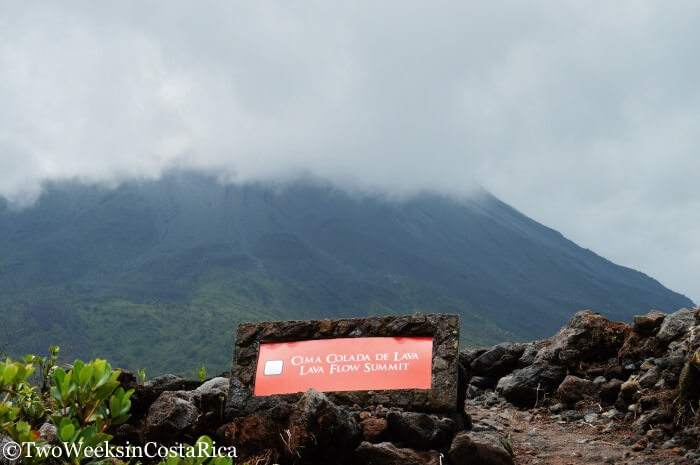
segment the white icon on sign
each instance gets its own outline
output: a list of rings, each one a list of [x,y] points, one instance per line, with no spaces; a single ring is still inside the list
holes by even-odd
[[[268,376],[273,375],[278,375],[282,374],[283,366],[283,360],[270,360],[265,362],[264,371],[264,375]]]

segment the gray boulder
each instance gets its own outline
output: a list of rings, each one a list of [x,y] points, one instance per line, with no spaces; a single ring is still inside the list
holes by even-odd
[[[203,413],[214,414],[221,419],[223,418],[229,387],[229,379],[224,377],[216,377],[207,381],[192,392],[192,397],[195,403]]]
[[[203,394],[212,395],[226,395],[229,388],[229,379],[225,377],[215,377],[205,382],[195,389],[195,392]]]
[[[689,328],[695,324],[695,313],[691,310],[683,308],[665,317],[656,336],[658,340],[667,345],[684,334]]]
[[[429,415],[424,413],[406,412],[390,412],[387,416],[387,422],[390,434],[395,441],[408,445],[412,448],[423,450],[436,450],[445,451],[449,448],[455,433],[456,427],[455,422],[448,418],[440,418],[434,415]]]
[[[146,415],[150,407],[163,392],[170,391],[190,391],[196,389],[200,384],[198,381],[188,380],[179,376],[171,374],[167,374],[162,376],[149,380],[144,383],[135,385],[135,391],[131,399],[132,403],[131,414],[133,418],[139,419]]]
[[[518,361],[525,349],[525,344],[501,343],[488,350],[479,356],[472,362],[470,366],[475,374],[483,376],[499,378],[511,372],[516,366]]]
[[[558,333],[550,339],[550,344],[542,348],[537,355],[534,363],[547,363],[572,367],[577,366],[579,362],[586,362],[605,361],[616,356],[625,339],[630,327],[625,324],[613,322],[604,317],[589,310],[585,310],[576,313]]]
[[[660,378],[661,374],[659,369],[655,366],[649,369],[640,377],[638,381],[641,387],[647,389],[653,388]]]
[[[522,368],[533,364],[537,355],[543,346],[543,342],[527,343],[521,356],[518,360],[516,364],[517,368]]]
[[[518,406],[525,407],[530,407],[543,400],[546,394],[554,390],[564,378],[566,374],[566,369],[560,366],[540,364],[534,364],[527,367],[516,370],[509,375],[500,379],[495,390],[510,402]]]
[[[167,391],[162,393],[150,407],[147,414],[143,432],[145,440],[166,443],[171,443],[179,439],[195,437],[197,425],[201,413],[193,401],[192,394],[186,391]]]
[[[489,348],[466,348],[459,353],[459,361],[462,366],[466,368],[469,368],[472,362],[482,354],[486,352]]]
[[[57,428],[51,423],[47,422],[43,424],[39,429],[40,437],[49,444],[55,444],[57,440]]]

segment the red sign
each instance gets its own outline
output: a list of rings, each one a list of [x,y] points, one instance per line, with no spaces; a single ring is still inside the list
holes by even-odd
[[[304,392],[310,388],[323,392],[339,391],[407,389],[430,389],[432,369],[432,337],[366,337],[299,341],[295,342],[260,344],[254,390],[254,395],[259,396]]]

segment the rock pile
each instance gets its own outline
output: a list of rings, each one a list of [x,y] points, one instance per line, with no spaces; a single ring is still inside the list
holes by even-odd
[[[548,413],[553,419],[565,422],[578,421],[609,431],[627,427],[634,431],[632,450],[646,450],[658,448],[688,451],[688,458],[700,462],[698,451],[700,434],[700,307],[693,310],[683,309],[669,315],[654,311],[635,317],[633,326],[614,322],[590,311],[578,312],[553,338],[529,344],[501,344],[489,349],[467,349],[459,356],[467,372],[469,405],[484,403],[495,405],[503,400],[537,414]],[[500,376],[497,380],[493,368],[497,364]],[[488,367],[483,360],[488,360],[493,363]],[[507,372],[502,369],[506,365],[512,369]],[[517,354],[523,354],[514,362]]]
[[[490,348],[464,349],[459,356],[467,400],[465,412],[437,415],[376,406],[338,406],[324,394],[310,390],[296,400],[232,418],[226,418],[225,407],[229,380],[224,377],[213,378],[202,385],[170,375],[136,385],[132,420],[115,431],[116,440],[135,442],[154,441],[165,443],[193,440],[205,433],[228,445],[235,445],[241,463],[274,464],[471,464],[559,463],[515,460],[513,456],[533,448],[527,424],[540,419],[564,431],[566,425],[577,424],[607,435],[623,430],[631,433],[613,437],[625,454],[652,454],[656,451],[672,451],[674,459],[663,462],[642,461],[624,463],[700,463],[699,445],[700,431],[700,308],[692,310],[683,309],[669,315],[653,311],[635,318],[633,324],[616,323],[590,311],[578,312],[553,338],[529,343],[500,344]],[[527,438],[521,442],[510,444],[518,431]],[[567,463],[588,463],[575,460],[575,450]]]

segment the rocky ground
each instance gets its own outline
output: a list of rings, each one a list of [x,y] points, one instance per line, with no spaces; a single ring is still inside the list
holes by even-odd
[[[377,406],[337,406],[323,394],[310,390],[296,403],[282,403],[270,409],[235,418],[225,418],[224,410],[229,380],[220,376],[202,384],[169,375],[141,384],[126,372],[121,380],[135,388],[132,420],[114,432],[117,441],[171,443],[175,441],[194,441],[201,433],[238,448],[240,463],[263,464],[475,464],[700,464],[700,414],[700,308],[665,315],[656,311],[636,318],[633,325],[612,322],[589,311],[579,312],[551,339],[524,344],[501,344],[490,348],[466,349],[460,353],[461,379],[466,398],[464,411],[446,415],[433,415]]]
[[[562,465],[571,464],[668,464],[695,463],[693,457],[685,448],[674,445],[642,447],[643,443],[631,448],[629,444],[637,444],[639,437],[631,430],[618,422],[615,427],[606,430],[606,426],[589,423],[583,418],[565,420],[546,411],[530,410],[523,411],[500,402],[491,407],[485,407],[481,400],[469,400],[466,409],[471,413],[474,422],[473,431],[493,432],[501,437],[506,437],[514,450],[515,463],[520,464]]]
[[[698,409],[700,386],[700,366],[698,356],[700,345],[700,309],[679,311],[670,315],[654,312],[636,317],[633,325],[612,322],[592,312],[579,312],[552,339],[526,344],[502,344],[488,349],[467,349],[460,354],[462,363],[469,373],[468,399],[465,407],[473,419],[472,431],[492,431],[508,439],[518,463],[528,464],[641,463],[677,464],[700,463],[700,454],[697,449],[700,436]]]

